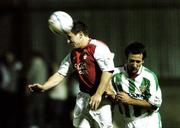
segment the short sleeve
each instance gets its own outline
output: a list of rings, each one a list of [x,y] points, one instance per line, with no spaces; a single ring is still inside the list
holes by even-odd
[[[150,88],[149,89],[150,93],[150,97],[148,99],[149,103],[156,107],[157,108],[159,108],[161,106],[162,100],[162,95],[158,80],[155,74],[152,73],[151,77],[149,77],[150,79]]]
[[[114,69],[114,53],[112,53],[108,47],[104,44],[100,45],[98,45],[95,50],[94,56],[96,60],[102,71],[113,71]]]
[[[70,54],[71,56],[70,52],[63,60],[61,63],[60,67],[59,68],[58,73],[59,73],[64,76],[67,76],[68,72],[70,68],[71,63]]]

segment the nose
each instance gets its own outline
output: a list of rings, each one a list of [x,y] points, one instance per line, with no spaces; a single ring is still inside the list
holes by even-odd
[[[137,68],[137,64],[138,65],[135,60],[132,64],[134,68]]]

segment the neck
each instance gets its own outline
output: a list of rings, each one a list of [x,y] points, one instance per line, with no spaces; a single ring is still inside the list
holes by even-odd
[[[128,65],[127,67],[127,71],[129,78],[133,79],[137,77],[138,76],[137,72],[138,73],[138,71],[136,72],[132,72],[132,71],[128,69]]]
[[[82,48],[86,47],[89,43],[91,39],[87,36],[85,36],[82,41],[82,45],[83,44],[81,48]]]

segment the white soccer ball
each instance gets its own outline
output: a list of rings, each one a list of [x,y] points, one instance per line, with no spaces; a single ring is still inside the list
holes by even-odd
[[[63,11],[55,11],[57,12],[53,12],[50,16],[49,20],[48,21],[50,30],[54,33],[59,35],[60,34],[64,34],[70,32],[73,26],[73,20],[71,16],[67,13]]]

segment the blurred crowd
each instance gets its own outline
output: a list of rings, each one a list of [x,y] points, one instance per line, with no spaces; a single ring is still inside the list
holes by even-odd
[[[72,113],[75,103],[75,97],[78,92],[78,83],[71,73],[61,84],[64,84],[61,86],[57,86],[53,88],[46,93],[37,93],[29,94],[26,88],[28,84],[37,83],[44,83],[48,78],[51,75],[58,70],[59,63],[53,62],[49,63],[43,55],[39,52],[30,52],[25,62],[19,59],[13,51],[5,51],[0,57],[0,99],[1,103],[0,108],[0,128],[60,128],[72,128]]]

